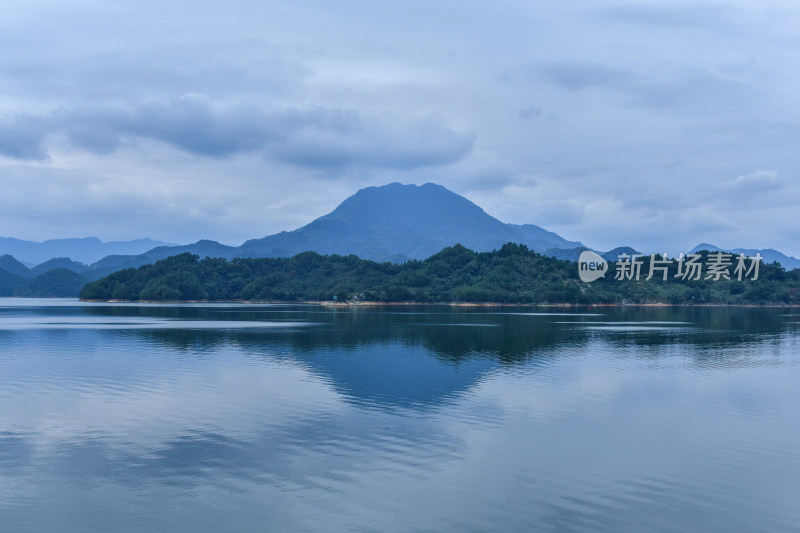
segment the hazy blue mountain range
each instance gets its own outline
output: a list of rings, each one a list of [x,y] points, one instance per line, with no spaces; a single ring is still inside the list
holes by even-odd
[[[32,276],[37,276],[40,274],[53,270],[61,268],[80,274],[85,272],[91,268],[87,265],[79,262],[77,262],[65,257],[56,258],[50,259],[34,267],[29,270]]]
[[[0,269],[0,296],[12,296],[16,290],[25,285],[29,280],[20,276],[13,274],[2,269]]]
[[[28,297],[75,297],[89,280],[80,274],[64,268],[57,268],[45,272],[29,280],[24,284],[16,288],[13,293],[15,296]]]
[[[89,281],[96,279],[102,276],[83,275],[89,272],[90,267],[84,264],[73,261],[67,258],[55,258],[44,262],[30,269],[12,256],[7,254],[0,256],[0,296],[51,297],[72,297],[77,296],[82,287]]]
[[[108,255],[135,255],[140,254],[158,246],[172,246],[173,244],[157,241],[147,238],[129,241],[121,241],[103,242],[94,237],[80,238],[55,239],[42,242],[34,242],[5,237],[0,237],[0,255],[6,254],[11,255],[21,262],[33,266],[53,258],[67,257],[75,261],[87,264],[93,263]]]
[[[50,259],[30,269],[12,256],[7,254],[0,256],[0,296],[51,297],[72,297],[77,296],[82,287],[87,283],[115,271],[116,269],[99,270],[64,257]]]
[[[690,253],[694,253],[701,250],[716,251],[721,251],[736,254],[736,255],[743,254],[749,257],[753,257],[759,252],[764,262],[770,264],[777,261],[783,267],[788,270],[800,268],[800,259],[788,256],[774,249],[747,249],[741,248],[723,249],[711,244],[705,243],[701,243],[694,247]]]
[[[53,297],[72,297],[76,296],[89,279],[80,274],[64,268],[51,269],[38,275],[33,276],[30,272],[23,277],[0,268],[0,296]]]
[[[50,259],[31,268],[29,268],[11,255],[7,254],[0,256],[0,269],[20,277],[29,279],[51,270],[62,268],[78,273],[83,273],[89,271],[90,267],[85,264],[77,262],[65,257]]]
[[[211,240],[202,240],[192,244],[177,246],[159,246],[139,255],[113,255],[105,257],[89,266],[88,270],[84,272],[84,276],[94,280],[119,270],[127,268],[134,268],[155,262],[161,259],[187,252],[199,255],[201,257],[219,257],[229,259],[243,256],[238,247],[227,246]]]
[[[10,255],[7,254],[0,256],[0,269],[20,277],[23,278],[29,278],[33,276],[27,266],[26,266]]]

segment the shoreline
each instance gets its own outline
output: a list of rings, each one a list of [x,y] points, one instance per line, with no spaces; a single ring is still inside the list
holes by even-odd
[[[714,303],[680,303],[676,304],[656,302],[650,303],[516,303],[494,302],[417,302],[413,301],[397,302],[364,301],[354,302],[322,301],[281,301],[259,300],[121,300],[115,299],[103,300],[79,299],[80,302],[91,303],[188,304],[235,304],[258,305],[272,304],[289,305],[315,305],[340,308],[362,307],[399,306],[439,306],[462,307],[523,307],[578,308],[641,307],[720,307],[743,308],[800,308],[800,305],[771,303],[767,304],[736,304]]]

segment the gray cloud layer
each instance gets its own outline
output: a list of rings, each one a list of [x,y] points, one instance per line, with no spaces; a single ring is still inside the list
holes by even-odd
[[[184,242],[206,237],[231,243],[300,225],[326,212],[358,188],[393,181],[442,183],[508,222],[535,223],[603,249],[626,243],[644,249],[677,251],[705,240],[723,246],[772,247],[800,255],[795,209],[800,201],[800,162],[795,154],[800,122],[796,91],[800,78],[794,65],[800,7],[785,0],[633,3],[620,0],[582,1],[558,4],[455,2],[325,2],[179,1],[163,4],[32,1],[4,7],[0,30],[0,234],[32,239],[94,235],[107,239],[148,237]]]
[[[453,163],[470,152],[474,139],[472,135],[458,132],[432,117],[416,118],[401,118],[389,113],[378,115],[351,109],[312,108],[308,109],[291,108],[273,112],[264,112],[252,105],[218,105],[201,94],[188,94],[169,101],[145,101],[133,105],[111,104],[59,109],[46,116],[15,115],[0,121],[0,154],[19,160],[48,160],[46,141],[49,136],[62,134],[75,146],[97,154],[111,154],[129,137],[158,140],[193,155],[222,158],[245,152],[266,152],[280,161],[304,167],[329,168],[359,166],[407,169]]]

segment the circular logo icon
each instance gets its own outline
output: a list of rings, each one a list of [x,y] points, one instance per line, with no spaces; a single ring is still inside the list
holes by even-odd
[[[587,250],[581,253],[578,262],[579,276],[581,280],[588,283],[606,275],[608,265],[605,259],[597,253]]]

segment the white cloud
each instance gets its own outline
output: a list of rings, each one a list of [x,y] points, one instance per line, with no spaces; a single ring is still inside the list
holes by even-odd
[[[759,195],[771,191],[781,189],[783,185],[779,179],[779,174],[777,171],[757,170],[757,171],[742,175],[733,180],[729,184],[729,189],[742,198],[750,197],[754,195]]]

